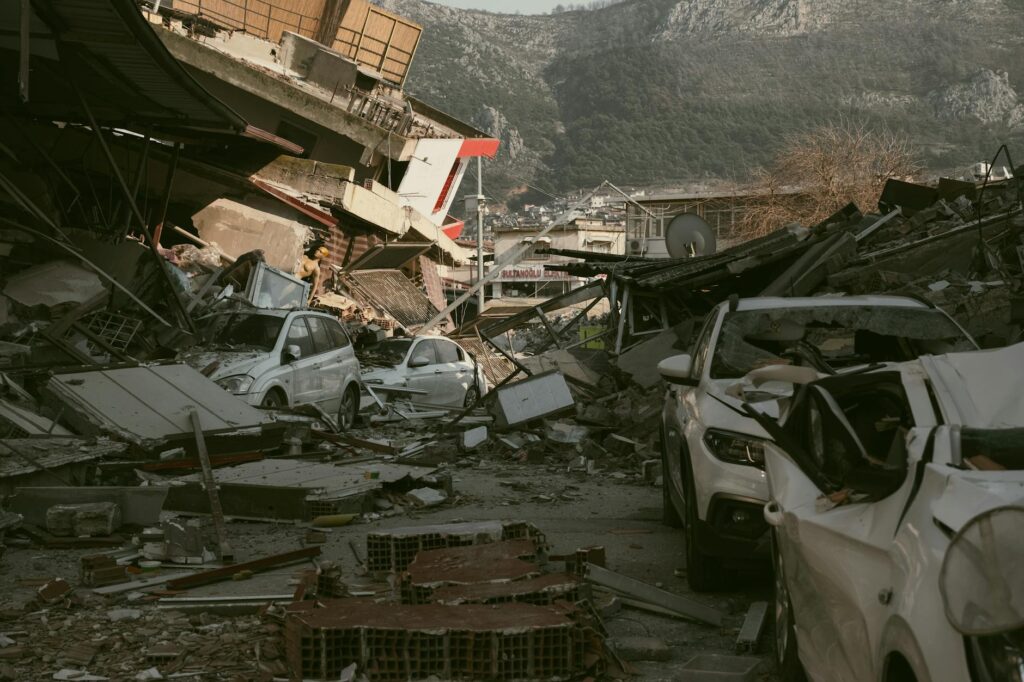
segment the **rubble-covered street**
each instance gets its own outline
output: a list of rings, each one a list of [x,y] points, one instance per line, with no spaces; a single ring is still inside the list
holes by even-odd
[[[827,219],[777,223],[760,235],[709,224],[692,198],[638,200],[607,181],[536,224],[488,229],[481,159],[495,159],[502,141],[408,94],[404,88],[423,27],[367,0],[305,4],[273,0],[274,18],[227,1],[36,0],[1,4],[0,133],[0,680],[479,681],[888,682],[1023,682],[1024,438],[1024,167],[959,178],[881,177],[877,203],[827,206]],[[480,184],[457,219],[456,194],[473,166]],[[746,208],[780,198],[745,194]],[[784,201],[808,202],[798,187]]]

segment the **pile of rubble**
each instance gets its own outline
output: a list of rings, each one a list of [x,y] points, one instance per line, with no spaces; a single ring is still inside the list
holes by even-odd
[[[712,307],[730,297],[882,294],[913,295],[943,307],[985,347],[1001,346],[1019,339],[1022,319],[1021,293],[1024,282],[1024,218],[1021,213],[1022,181],[1018,178],[978,184],[943,179],[934,188],[890,179],[880,198],[877,213],[864,213],[852,203],[815,227],[792,225],[712,255],[684,259],[654,260],[633,256],[613,259],[605,254],[589,262],[583,252],[550,251],[581,258],[581,262],[550,266],[580,276],[604,276],[606,285],[591,295],[607,297],[612,308],[606,333],[610,350],[622,361],[634,347],[646,358],[651,351],[665,356],[684,347],[695,326]],[[681,341],[665,347],[673,329]]]

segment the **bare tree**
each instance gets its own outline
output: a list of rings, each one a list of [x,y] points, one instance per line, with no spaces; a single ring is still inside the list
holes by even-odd
[[[751,206],[742,219],[740,228],[743,238],[756,237],[793,222],[808,226],[818,223],[851,201],[866,211],[875,205],[887,178],[910,178],[920,170],[907,138],[887,130],[873,130],[862,122],[841,121],[787,138],[780,153],[770,167],[757,172],[755,182],[756,193],[766,197]]]

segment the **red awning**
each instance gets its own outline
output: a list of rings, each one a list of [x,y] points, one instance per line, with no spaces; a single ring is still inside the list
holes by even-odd
[[[497,153],[500,142],[498,139],[488,138],[469,138],[464,139],[458,155],[459,158],[484,156],[492,159]]]
[[[464,221],[459,221],[442,226],[442,232],[448,236],[452,240],[458,239],[462,232],[464,227]]]

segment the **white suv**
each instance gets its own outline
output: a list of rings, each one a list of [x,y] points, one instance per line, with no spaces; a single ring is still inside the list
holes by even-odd
[[[199,321],[205,339],[201,349],[190,351],[180,356],[183,360],[241,399],[254,406],[276,408],[313,403],[331,415],[337,415],[338,426],[344,431],[352,426],[358,413],[360,390],[360,369],[352,344],[345,330],[336,318],[325,313],[308,310],[253,309],[211,315]]]
[[[772,365],[803,365],[823,374],[843,373],[880,363],[908,361],[924,354],[977,349],[973,339],[944,312],[912,298],[885,296],[732,299],[715,307],[706,318],[690,354],[671,357],[659,363],[659,373],[669,383],[662,416],[663,503],[665,523],[685,529],[688,584],[698,592],[722,586],[723,561],[768,557],[768,528],[761,511],[768,498],[764,469],[764,443],[769,437],[758,423],[746,414],[736,391],[749,371]]]

